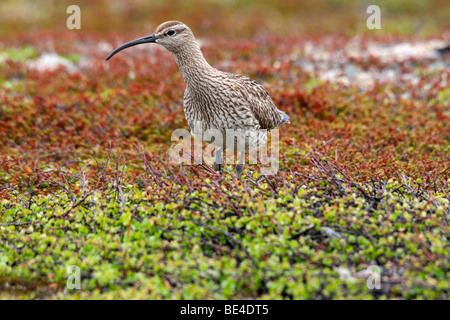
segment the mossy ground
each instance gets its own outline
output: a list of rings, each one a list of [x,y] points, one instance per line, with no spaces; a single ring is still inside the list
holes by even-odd
[[[43,32],[0,37],[0,298],[59,298],[228,299],[260,298],[267,299],[449,299],[450,284],[450,229],[449,126],[448,56],[397,57],[357,54],[379,47],[384,51],[396,44],[436,40],[440,37],[385,36],[331,37],[262,36],[246,40],[222,40],[212,37],[202,40],[202,49],[210,63],[222,70],[248,75],[265,85],[278,107],[291,116],[291,123],[280,130],[280,171],[274,176],[261,176],[259,166],[247,165],[241,182],[235,179],[233,164],[220,176],[206,163],[178,166],[169,163],[172,130],[187,127],[182,110],[183,82],[171,54],[154,46],[142,46],[115,56],[109,63],[103,60],[113,46],[135,38],[137,33],[105,36],[70,32]],[[71,290],[66,287],[69,265],[81,267],[81,290]],[[372,264],[381,268],[381,288],[373,291],[367,287],[368,270]],[[40,59],[50,52],[56,52],[59,67],[53,70]]]

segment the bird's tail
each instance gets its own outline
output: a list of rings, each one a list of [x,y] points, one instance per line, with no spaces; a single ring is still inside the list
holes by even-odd
[[[279,126],[283,125],[284,124],[290,123],[289,119],[291,118],[284,112],[283,111],[279,111],[282,117],[282,119],[278,125]]]

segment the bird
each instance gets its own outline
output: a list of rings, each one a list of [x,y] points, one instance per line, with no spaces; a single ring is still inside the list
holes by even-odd
[[[185,117],[194,138],[200,138],[214,146],[214,171],[221,173],[223,161],[223,149],[232,148],[234,152],[240,152],[239,162],[236,166],[236,177],[241,180],[245,159],[245,153],[252,149],[257,149],[267,143],[267,134],[276,127],[290,123],[288,115],[276,107],[268,91],[256,81],[245,76],[221,71],[211,66],[206,60],[197,42],[191,29],[184,23],[177,21],[168,21],[159,25],[153,34],[123,44],[116,48],[107,56],[106,60],[110,59],[119,52],[127,48],[141,44],[154,43],[160,45],[170,51],[174,57],[186,86],[183,99]],[[222,138],[212,137],[205,139],[205,133],[209,130],[221,134]],[[234,135],[229,135],[230,131]]]

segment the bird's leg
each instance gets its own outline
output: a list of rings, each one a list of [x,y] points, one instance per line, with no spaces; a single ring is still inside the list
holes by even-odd
[[[214,169],[215,171],[220,172],[222,171],[223,157],[223,148],[219,148],[214,151]]]
[[[244,166],[245,158],[245,153],[243,152],[241,152],[240,158],[238,164],[236,166],[236,174],[238,179],[241,179],[242,174]]]

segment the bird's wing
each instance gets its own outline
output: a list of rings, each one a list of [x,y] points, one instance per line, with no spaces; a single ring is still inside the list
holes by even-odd
[[[267,90],[260,84],[256,81],[247,77],[232,74],[233,76],[239,84],[241,84],[240,88],[249,104],[252,113],[260,125],[260,129],[270,130],[277,126],[287,123],[289,123],[289,116],[275,106],[271,97]]]

